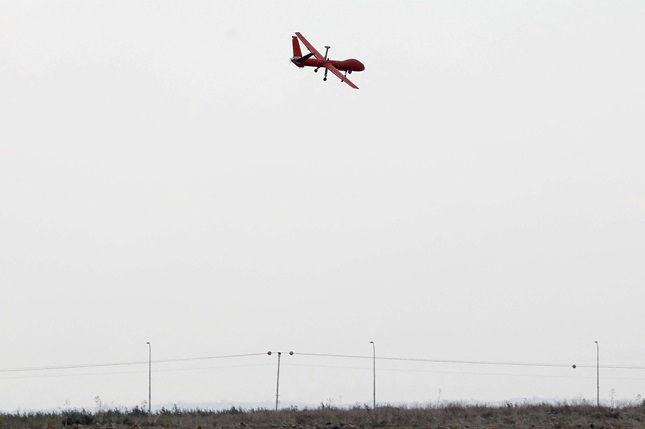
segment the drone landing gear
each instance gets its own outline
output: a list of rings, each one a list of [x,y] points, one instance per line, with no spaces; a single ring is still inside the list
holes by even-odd
[[[325,70],[323,80],[325,81],[327,80],[327,76],[328,70],[327,68],[323,69]],[[315,69],[314,68],[314,72],[318,72],[318,69],[321,67],[319,67]]]
[[[326,50],[324,57],[325,62],[328,58],[328,52],[330,48],[330,46],[325,46]],[[324,77],[323,76],[323,81],[327,81],[327,76],[328,70],[329,69],[325,68]]]

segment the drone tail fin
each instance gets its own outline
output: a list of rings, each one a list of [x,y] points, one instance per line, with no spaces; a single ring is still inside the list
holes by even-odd
[[[296,36],[292,36],[293,58],[297,58],[302,57],[302,54],[299,42],[297,37]]]

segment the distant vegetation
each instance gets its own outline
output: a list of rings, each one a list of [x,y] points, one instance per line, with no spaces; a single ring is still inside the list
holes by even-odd
[[[475,405],[452,403],[439,406],[416,407],[382,406],[374,410],[365,406],[342,408],[324,405],[319,408],[290,408],[277,411],[262,409],[245,409],[233,407],[227,410],[185,409],[162,409],[149,416],[144,408],[136,407],[131,409],[67,410],[55,412],[21,412],[0,414],[0,428],[32,428],[37,429],[72,428],[77,429],[87,425],[96,428],[181,428],[204,429],[219,428],[223,429],[244,428],[345,429],[393,428],[402,429],[476,429],[508,428],[523,429],[622,429],[645,428],[645,400],[643,403],[609,407],[599,407],[587,403],[567,404],[508,404],[501,406]]]

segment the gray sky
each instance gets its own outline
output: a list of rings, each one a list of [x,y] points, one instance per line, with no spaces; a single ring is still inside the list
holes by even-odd
[[[621,366],[601,369],[601,398],[634,399],[645,390],[645,364],[643,325],[645,238],[645,80],[645,3],[638,1],[453,2],[447,1],[44,1],[0,2],[0,345],[0,410],[92,406],[97,395],[107,404],[133,406],[147,399],[147,365],[13,372],[6,369],[145,361],[151,341],[154,360],[295,351],[281,360],[281,401],[370,403],[372,396],[372,339],[378,356],[460,361],[518,362],[519,366],[377,360],[377,401],[426,403],[440,399],[489,401],[535,397],[596,400],[596,339],[600,344],[601,366]],[[275,394],[276,358],[260,356],[154,363],[153,402],[272,401]],[[360,91],[290,64],[290,36],[300,30],[320,51],[327,43],[332,59],[359,58],[367,67],[352,76]],[[313,357],[301,353],[352,355],[366,358]]]

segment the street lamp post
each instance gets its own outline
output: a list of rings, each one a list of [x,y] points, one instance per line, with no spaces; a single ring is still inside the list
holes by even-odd
[[[279,389],[280,369],[280,364],[281,356],[282,352],[277,352],[278,358],[277,369],[277,373],[276,394],[276,408],[275,406],[276,411],[278,410],[279,398]],[[273,352],[271,351],[266,352],[270,356]],[[291,351],[290,350],[289,355],[293,355],[294,353],[295,352]]]
[[[376,409],[376,380],[375,359],[375,345],[374,341],[369,341],[372,345],[373,351],[373,409]]]
[[[148,414],[151,415],[151,343],[149,342],[145,342],[148,346],[149,350],[149,378],[149,384],[148,407]]]
[[[599,377],[599,345],[598,341],[595,341],[597,352],[597,363],[596,367],[597,371],[597,405],[599,408],[600,404],[599,395],[600,390]]]

